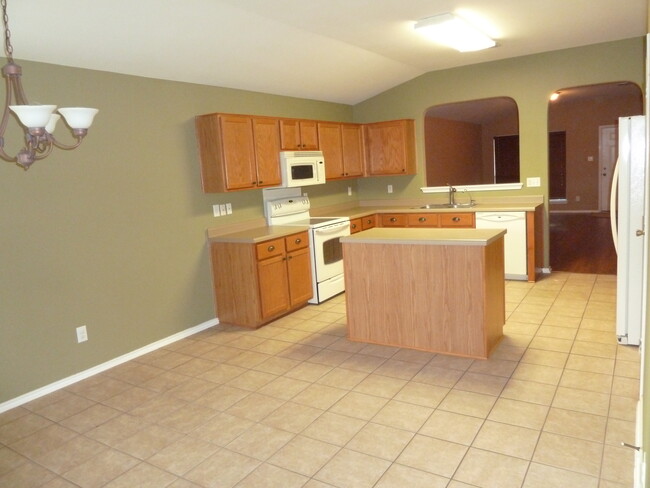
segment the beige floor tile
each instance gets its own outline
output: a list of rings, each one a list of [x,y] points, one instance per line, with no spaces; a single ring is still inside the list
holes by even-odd
[[[269,396],[253,393],[251,394],[242,399],[226,410],[226,412],[232,415],[248,419],[254,421],[259,421],[267,416],[286,402]]]
[[[584,474],[597,477],[600,472],[602,453],[603,455],[603,444],[575,438],[571,438],[560,435],[544,432],[542,432],[533,459],[535,462]]]
[[[498,396],[503,389],[507,381],[507,378],[485,374],[472,373],[468,371],[461,378],[454,386],[454,390],[460,390],[484,394]]]
[[[432,358],[428,364],[435,367],[442,368],[452,369],[456,370],[465,371],[471,366],[474,360],[468,358],[439,354]]]
[[[243,390],[226,385],[220,385],[215,388],[204,395],[196,399],[195,403],[217,411],[225,411],[239,401],[250,395],[250,391]]]
[[[635,421],[636,417],[636,407],[638,399],[634,398],[615,396],[611,396],[609,411],[610,418],[612,418],[629,421]]]
[[[451,442],[468,446],[472,444],[473,440],[483,424],[484,420],[479,418],[436,409],[419,431],[420,434]]]
[[[349,416],[365,420],[369,420],[377,414],[386,403],[388,403],[388,399],[359,393],[353,391],[347,394],[329,409],[330,412]]]
[[[278,466],[305,476],[312,476],[322,468],[340,449],[340,447],[311,438],[298,435],[275,453],[267,462],[273,465]]]
[[[418,362],[413,362],[398,360],[394,358],[389,359],[377,368],[374,372],[374,374],[405,380],[410,380],[422,369],[423,365]]]
[[[384,460],[354,451],[346,449],[341,449],[315,476],[315,478],[341,488],[369,488],[374,486],[391,464],[389,461]]]
[[[516,488],[520,487],[524,479],[528,465],[528,461],[496,453],[470,448],[453,478],[459,481],[483,488]]]
[[[492,349],[491,356],[493,359],[497,359],[511,361],[519,361],[522,357],[526,350],[526,347],[520,347],[499,343],[496,348]]]
[[[275,375],[259,371],[249,370],[234,378],[226,383],[229,386],[248,391],[257,391],[279,377]]]
[[[379,357],[386,358],[390,358],[396,354],[401,348],[396,347],[380,345],[376,344],[366,344],[360,352],[361,354]]]
[[[29,462],[27,458],[14,450],[4,446],[0,446],[0,477],[17,468],[23,464]],[[23,447],[31,448],[30,444]],[[36,447],[35,451],[38,451],[40,449]]]
[[[335,368],[317,380],[317,383],[329,386],[348,390],[352,389],[359,384],[362,380],[368,376],[368,373],[342,368]]]
[[[301,433],[305,436],[339,446],[343,446],[366,424],[365,420],[351,417],[330,412],[326,412]]]
[[[226,448],[233,451],[261,461],[264,461],[274,454],[295,436],[291,433],[262,424],[255,424],[227,445]]]
[[[616,344],[603,344],[591,342],[575,341],[572,350],[571,348],[571,353],[581,355],[598,357],[602,358],[613,359],[616,357]]]
[[[251,368],[252,369],[262,371],[273,374],[278,375],[282,375],[293,368],[298,365],[300,361],[293,359],[286,358],[280,357],[271,357],[263,362],[258,364]]]
[[[531,460],[539,434],[537,430],[495,422],[488,420],[483,424],[472,444],[473,447],[528,460]]]
[[[574,340],[576,336],[577,332],[576,328],[556,326],[557,325],[541,325],[537,332],[537,336],[542,337],[562,339],[569,340]]]
[[[524,401],[515,400],[504,398],[499,398],[492,409],[488,417],[489,420],[539,430],[542,428],[549,410],[548,406],[536,404]]]
[[[222,449],[210,457],[186,474],[185,478],[202,486],[222,486],[229,487],[234,486],[258,467],[261,463],[260,461],[225,449]]]
[[[424,383],[447,388],[452,388],[464,373],[464,370],[447,368],[434,365],[432,360],[432,362],[423,367],[414,377],[413,381],[420,383]]]
[[[397,464],[393,464],[384,474],[380,480],[375,486],[375,488],[443,488],[447,487],[449,480],[446,478],[405,466]]]
[[[598,488],[598,479],[593,477],[578,473],[536,463],[532,462],[530,466],[524,482],[523,488]]]
[[[414,433],[387,426],[374,423],[371,422],[365,425],[352,439],[345,447],[352,450],[360,452],[379,458],[391,461],[394,461],[413,437]]]
[[[439,409],[456,413],[473,416],[481,418],[486,418],[495,402],[497,397],[482,394],[457,390],[452,390],[438,406]]]
[[[402,379],[380,375],[375,373],[369,375],[356,386],[352,391],[387,398],[393,398],[401,389],[405,385],[407,381]]]
[[[44,467],[58,474],[62,474],[79,465],[96,455],[100,453],[108,450],[106,446],[96,441],[86,438],[82,436],[78,436],[62,444],[58,447],[42,454],[44,455],[35,456],[35,460]]]
[[[422,365],[426,364],[433,359],[436,355],[433,353],[422,351],[410,349],[401,349],[390,359],[394,360],[417,363]]]
[[[374,356],[358,353],[341,363],[340,367],[364,372],[371,373],[387,360],[387,358]]]
[[[283,377],[278,377],[269,383],[259,389],[259,393],[283,400],[288,400],[292,398],[309,387],[311,383],[306,381],[289,378],[282,376]]]
[[[624,442],[635,446],[635,422],[617,419],[608,418],[607,422],[605,442],[610,445],[620,446]]]
[[[558,387],[557,392],[553,401],[552,406],[558,408],[569,410],[573,410],[597,415],[606,416],[608,412],[610,396],[606,394],[581,390]]]
[[[57,424],[53,424],[37,431],[30,435],[10,444],[12,451],[6,448],[3,451],[6,456],[13,460],[15,455],[14,451],[28,458],[35,459],[54,449],[58,448],[62,444],[74,438],[78,435],[75,431]],[[5,466],[4,462],[0,460],[0,466]],[[0,475],[2,472],[2,468],[0,468]],[[14,453],[14,457],[9,455]]]
[[[442,387],[411,381],[404,386],[394,397],[395,400],[401,401],[427,407],[433,408],[437,407],[444,397],[449,393],[450,389]]]
[[[139,431],[135,434],[115,444],[115,448],[140,459],[146,459],[165,447],[182,437],[181,433],[172,429],[156,425],[153,425]]]
[[[433,411],[433,409],[409,403],[391,400],[373,417],[372,421],[381,424],[412,432],[417,432],[424,423],[429,417]]]
[[[56,477],[52,472],[33,462],[28,461],[3,475],[0,475],[0,486],[9,488],[20,487],[27,487],[31,486],[38,487],[42,486],[49,481]]]
[[[562,327],[576,329],[580,326],[581,319],[581,315],[577,315],[570,316],[562,313],[563,310],[552,309],[545,318],[542,323],[543,326],[547,326]]]
[[[596,442],[604,442],[607,422],[607,417],[580,412],[555,408],[551,408],[543,429],[544,431],[571,437],[575,437]]]
[[[528,349],[521,359],[521,363],[528,363],[541,365],[562,368],[564,368],[568,357],[567,353],[552,351],[548,351],[536,349]]]
[[[237,488],[257,488],[261,487],[268,488],[302,488],[309,478],[282,468],[265,463],[258,467],[243,480],[237,484]]]
[[[216,445],[200,439],[189,437],[184,437],[174,442],[147,459],[148,463],[175,475],[182,476],[190,470],[218,451],[219,447]]]
[[[529,363],[520,363],[517,367],[512,376],[513,379],[530,381],[553,385],[558,385],[564,369],[548,366]]]
[[[218,384],[223,384],[238,376],[246,371],[246,369],[242,367],[231,364],[218,364],[206,371],[199,376],[202,379]]]
[[[332,366],[306,362],[302,362],[284,375],[288,377],[310,382],[314,382],[327,373],[332,370]]]
[[[179,478],[173,475],[149,464],[145,463],[141,463],[104,486],[107,488],[130,488],[136,486],[142,488],[152,488],[166,486],[173,486],[172,483]]]
[[[581,328],[576,336],[576,340],[581,341],[598,343],[610,345],[616,343],[616,335],[615,331],[604,331]]]
[[[298,433],[303,430],[315,420],[322,415],[324,411],[319,409],[296,403],[288,402],[262,420],[263,424],[292,433]]]
[[[585,356],[574,354],[570,354],[566,364],[567,369],[603,374],[614,374],[615,359],[598,358],[591,356]]]
[[[253,426],[254,422],[250,420],[225,413],[220,413],[205,424],[191,433],[191,437],[195,437],[220,446],[225,446],[244,432]]]
[[[329,408],[346,395],[348,391],[340,388],[319,384],[312,384],[294,397],[293,397],[292,401],[301,404],[324,410]]]
[[[309,358],[308,361],[314,363],[321,364],[334,367],[338,366],[350,357],[352,356],[352,353],[328,349],[324,349]],[[324,336],[334,340],[336,339],[331,336]]]
[[[573,340],[560,339],[547,337],[542,337],[538,335],[531,342],[529,347],[533,349],[539,349],[549,351],[559,352],[566,353],[570,352],[573,345]]]
[[[611,391],[613,376],[596,373],[586,372],[574,370],[565,370],[562,376],[560,383],[560,387],[580,389],[602,393],[609,394]]]
[[[580,328],[584,329],[606,331],[615,331],[615,321],[607,319],[603,319],[588,317],[582,319],[580,324]]]
[[[123,474],[136,465],[140,463],[140,460],[114,449],[109,449],[78,465],[63,474],[65,478],[81,486],[92,488],[98,488],[103,486],[110,481]]]
[[[510,379],[506,385],[501,395],[502,398],[506,398],[514,400],[526,401],[543,405],[550,405],[552,401],[556,390],[556,386],[531,381],[527,381],[514,379]]]
[[[627,486],[632,486],[634,482],[633,476],[634,468],[634,450],[627,448],[618,446],[606,445],[604,448],[601,477],[606,480],[623,484]]]
[[[512,361],[490,358],[489,359],[480,361],[478,360],[474,361],[469,368],[469,372],[502,377],[510,377],[517,366],[517,361]]]
[[[629,378],[638,379],[640,378],[640,365],[638,362],[626,361],[617,358],[614,373],[617,376],[625,377]]]
[[[467,451],[467,447],[462,445],[449,442],[421,435],[416,435],[398,458],[397,463],[444,477],[451,478],[462,460]]]
[[[617,352],[616,359],[621,360],[633,362],[640,363],[640,348],[637,346],[633,346],[617,345]]]

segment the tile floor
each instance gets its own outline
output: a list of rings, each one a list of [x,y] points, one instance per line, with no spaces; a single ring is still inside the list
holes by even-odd
[[[505,338],[487,362],[388,347],[346,341],[344,295],[317,306],[309,306],[256,331],[220,325],[0,415],[0,487],[42,487],[350,487],[614,488],[632,486],[633,455],[629,449],[619,447],[621,441],[634,442],[635,399],[639,390],[639,360],[637,348],[617,346],[614,335],[615,280],[614,276],[555,273],[535,284],[508,281]]]

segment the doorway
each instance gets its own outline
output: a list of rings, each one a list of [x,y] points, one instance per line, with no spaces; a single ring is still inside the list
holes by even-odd
[[[563,88],[556,92],[557,96],[548,106],[549,159],[548,164],[549,186],[550,264],[554,270],[616,274],[616,259],[609,224],[609,194],[617,149],[616,137],[618,117],[643,114],[643,95],[638,85],[630,82],[617,82],[577,87]]]

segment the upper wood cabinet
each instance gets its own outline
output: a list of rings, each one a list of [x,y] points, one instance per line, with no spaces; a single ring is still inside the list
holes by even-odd
[[[196,132],[201,165],[203,192],[223,192],[278,185],[281,183],[279,160],[279,132],[277,119],[233,114],[208,114],[195,117]]]
[[[414,129],[414,121],[409,119],[398,120],[364,124],[364,135],[366,172],[367,176],[416,174]]]
[[[280,127],[281,150],[319,150],[318,139],[317,121],[312,120],[290,119],[279,119]]]
[[[342,179],[363,176],[363,151],[361,126],[357,124],[344,124],[333,122],[318,122],[318,130],[319,148],[323,153],[324,158],[326,162],[326,176],[327,180]]]

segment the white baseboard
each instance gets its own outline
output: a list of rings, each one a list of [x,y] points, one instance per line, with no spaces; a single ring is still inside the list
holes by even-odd
[[[219,324],[219,320],[215,318],[150,344],[108,361],[45,386],[37,389],[5,402],[0,403],[0,413],[7,411],[43,396],[107,370],[182,339],[186,338],[197,333]]]

